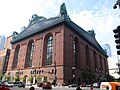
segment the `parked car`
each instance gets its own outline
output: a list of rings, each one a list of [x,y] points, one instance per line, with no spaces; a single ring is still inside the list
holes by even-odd
[[[5,86],[12,87],[14,87],[14,84],[11,82],[4,82]]]
[[[0,82],[0,90],[11,90],[9,87],[5,86],[6,85]]]
[[[100,86],[98,82],[95,82],[91,85],[95,88],[99,88]]]
[[[42,89],[52,89],[52,84],[49,82],[45,82],[44,84],[43,82]]]
[[[26,85],[24,86],[32,86],[32,83],[28,82],[24,84]]]
[[[70,88],[71,87],[77,87],[78,85],[74,83],[67,86]]]
[[[24,83],[20,81],[16,81],[15,83],[14,81],[14,86],[21,87],[25,87],[25,83]]]
[[[37,83],[38,88],[39,87],[42,87],[43,83],[44,82],[39,82],[41,83]]]
[[[86,87],[86,83],[83,83],[79,85],[82,87]]]

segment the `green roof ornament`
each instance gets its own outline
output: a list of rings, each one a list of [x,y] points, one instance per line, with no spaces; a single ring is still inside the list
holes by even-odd
[[[15,31],[14,30],[12,39],[15,39],[17,37],[18,33]]]
[[[29,25],[33,24],[34,21],[38,20],[39,16],[37,14],[33,14],[31,19],[28,21],[30,21]]]
[[[89,30],[88,32],[94,39],[95,37],[95,33],[93,29],[91,30]]]
[[[67,19],[69,18],[70,19],[67,13],[67,11],[65,3],[63,3],[60,7],[60,15],[62,18]]]
[[[46,18],[42,16],[38,16],[37,14],[33,14],[31,19],[28,21],[30,21],[29,25],[30,25],[39,20],[41,21],[46,19]]]
[[[66,8],[65,3],[63,3],[60,8],[60,15],[62,16],[63,15],[67,15],[67,11]]]

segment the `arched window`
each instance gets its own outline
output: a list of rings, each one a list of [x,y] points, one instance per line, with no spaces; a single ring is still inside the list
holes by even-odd
[[[76,38],[73,42],[73,66],[76,67],[77,67],[78,57],[78,47]]]
[[[28,49],[29,52],[28,59],[27,67],[32,67],[33,56],[34,46],[34,42],[33,41],[29,43],[28,47],[29,51]]]
[[[52,63],[52,57],[53,45],[53,37],[51,36],[50,35],[47,39],[47,47],[46,60],[46,65],[51,65]]]
[[[16,68],[18,64],[18,62],[20,51],[20,46],[18,45],[15,50],[15,54],[13,66],[15,67],[13,68]]]

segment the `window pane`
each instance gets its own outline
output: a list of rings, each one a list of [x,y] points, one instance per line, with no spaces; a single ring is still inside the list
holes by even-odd
[[[15,57],[15,68],[17,66],[18,62],[18,60],[20,52],[20,48],[19,46],[16,50]]]
[[[32,42],[30,46],[30,50],[28,62],[28,67],[31,67],[32,66],[33,54],[34,47],[34,43]]]
[[[51,65],[52,63],[52,53],[53,43],[53,39],[51,35],[49,38],[48,36],[47,45],[47,50],[46,61],[46,65]]]
[[[77,66],[77,46],[76,41],[73,41],[73,65],[76,66]]]

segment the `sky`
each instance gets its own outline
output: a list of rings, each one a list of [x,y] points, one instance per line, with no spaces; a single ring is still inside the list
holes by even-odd
[[[93,29],[96,34],[96,39],[99,43],[100,45],[109,44],[111,47],[112,55],[113,56],[108,58],[109,62],[109,67],[111,68],[115,68],[117,67],[116,64],[118,62],[117,57],[115,45],[116,45],[114,39],[115,41],[113,30],[114,29],[120,24],[120,19],[119,14],[120,16],[120,12],[119,8],[115,9],[113,9],[113,5],[115,4],[117,0],[0,0],[0,35],[4,35],[7,37],[11,35],[12,35],[13,31],[17,31],[19,33],[21,32],[21,28],[25,26],[26,27],[27,27],[31,18],[33,14],[37,14],[39,16],[43,16],[47,18],[54,17],[58,15],[59,15],[60,6],[63,2],[66,4],[67,12],[72,21],[74,21],[74,22],[85,30],[87,31]]]

